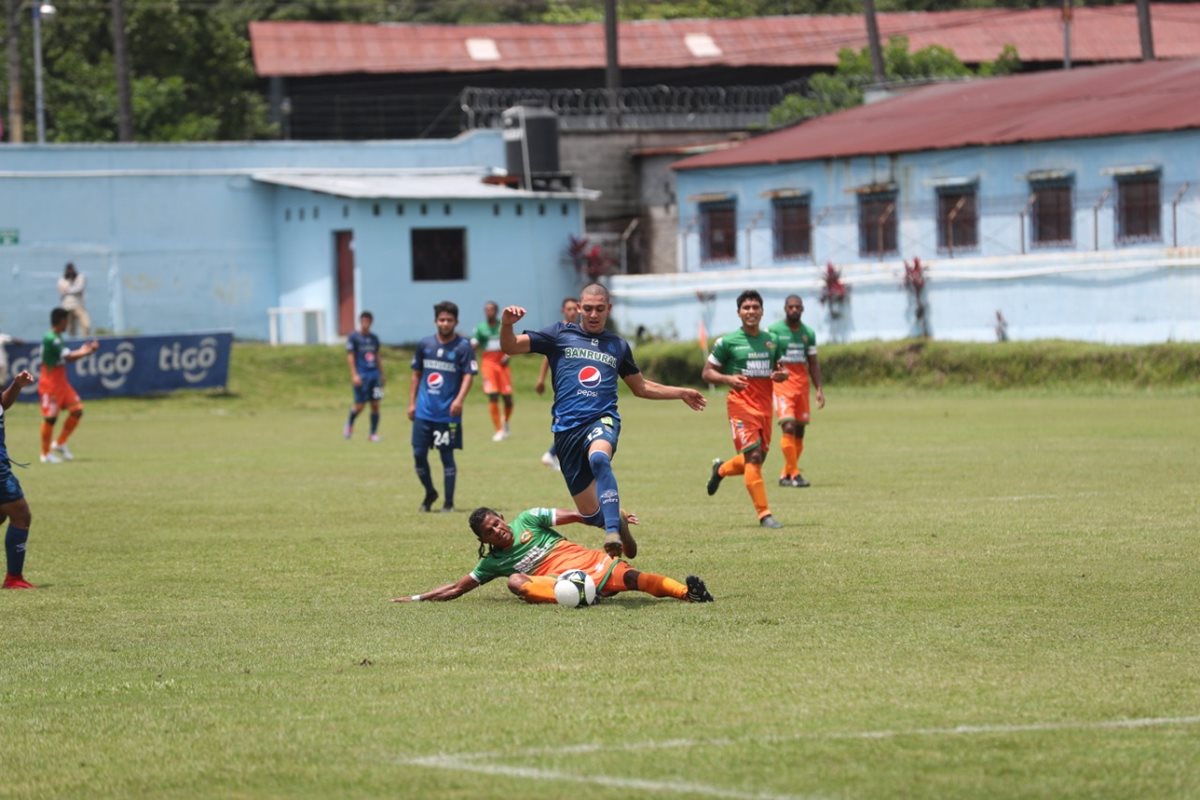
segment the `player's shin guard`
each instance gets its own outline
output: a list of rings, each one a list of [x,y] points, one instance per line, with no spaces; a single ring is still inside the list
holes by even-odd
[[[607,453],[598,450],[590,453],[588,458],[591,469],[596,480],[596,489],[600,502],[600,511],[603,517],[605,530],[615,532],[620,530],[620,503],[617,482],[611,466],[611,458]]]
[[[746,464],[744,455],[740,453],[737,456],[722,463],[718,471],[721,477],[727,477],[744,474]]]
[[[781,478],[788,478],[796,474],[798,469],[797,465],[799,454],[797,447],[798,440],[790,434],[784,432],[781,436],[780,444],[784,460],[783,470],[781,474]]]
[[[760,519],[770,513],[767,501],[765,486],[762,476],[761,465],[747,462],[744,473],[744,480],[746,487]]]
[[[671,597],[682,600],[687,597],[687,586],[671,578],[651,573],[637,572],[636,589],[656,597]]]
[[[29,530],[18,528],[10,524],[7,529],[5,537],[5,545],[7,573],[14,576],[22,576]]]
[[[78,425],[82,416],[82,411],[69,413],[57,439],[59,444],[65,444]]]
[[[414,451],[414,458],[416,474],[425,490],[427,495],[433,495],[437,493],[431,480],[427,451]]]
[[[554,588],[555,580],[530,580],[516,589],[517,594],[527,603],[557,603]]]
[[[443,468],[444,484],[444,506],[449,507],[454,507],[454,497],[456,485],[456,464],[452,448],[441,448],[439,451]]]
[[[377,433],[380,418],[380,414],[377,412],[372,412],[370,415],[370,434],[373,435]]]
[[[349,412],[346,424],[347,428],[352,428],[355,422],[361,411],[357,411],[352,407]]]

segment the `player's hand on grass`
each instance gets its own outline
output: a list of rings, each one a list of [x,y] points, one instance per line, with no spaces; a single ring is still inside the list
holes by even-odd
[[[524,317],[527,312],[525,308],[515,305],[505,307],[502,313],[501,322],[504,325],[512,325]]]
[[[640,523],[640,519],[635,513],[629,512],[621,508],[620,513],[623,519],[630,525],[636,525]]]
[[[389,602],[396,603],[402,603],[417,602],[414,600],[414,596],[410,595],[403,596],[391,598]]]

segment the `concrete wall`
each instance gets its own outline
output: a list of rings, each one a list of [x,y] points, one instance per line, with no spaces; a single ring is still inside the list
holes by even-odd
[[[504,200],[498,217],[489,201],[455,201],[451,218],[441,219],[442,201],[428,203],[437,212],[428,219],[373,214],[373,203],[275,187],[252,179],[253,171],[288,167],[337,168],[502,167],[505,159],[500,131],[479,131],[451,140],[408,142],[285,142],[237,144],[9,146],[0,149],[0,241],[9,241],[3,231],[16,231],[16,243],[0,244],[0,331],[32,339],[47,329],[49,310],[59,302],[55,284],[68,260],[89,277],[88,308],[100,332],[158,333],[229,328],[242,338],[267,339],[269,307],[298,305],[326,309],[328,335],[335,324],[332,230],[354,229],[359,276],[357,308],[368,307],[378,315],[378,333],[390,342],[411,341],[431,331],[432,302],[451,298],[463,307],[464,322],[474,319],[485,299],[527,304],[533,320],[555,321],[561,297],[578,288],[579,278],[564,262],[568,236],[582,232],[582,201],[547,202],[547,214],[538,215],[538,202],[525,201],[524,216],[516,217],[514,201]],[[410,233],[414,226],[442,227],[444,223],[468,228],[468,280],[444,284],[411,282]],[[307,208],[306,222],[285,221],[285,209]]]

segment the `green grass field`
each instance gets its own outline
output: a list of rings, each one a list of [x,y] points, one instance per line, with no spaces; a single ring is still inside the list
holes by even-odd
[[[777,488],[778,452],[768,458],[768,494],[783,531],[760,531],[743,486],[731,478],[712,499],[703,491],[711,457],[732,452],[720,394],[701,415],[679,404],[623,399],[624,429],[616,465],[624,505],[641,514],[639,567],[679,577],[704,576],[717,601],[702,607],[630,594],[583,611],[527,606],[493,583],[449,604],[394,605],[385,600],[459,578],[476,560],[465,514],[422,515],[409,451],[405,370],[394,370],[379,445],[339,437],[347,399],[340,353],[327,351],[328,364],[240,348],[232,395],[92,402],[74,442],[75,463],[18,471],[34,513],[26,574],[40,590],[0,593],[0,797],[567,797],[573,798],[1200,797],[1200,494],[1200,420],[1195,393],[828,389],[829,405],[811,426],[803,464],[812,489]],[[533,505],[570,505],[562,479],[537,461],[548,443],[548,400],[521,391],[510,441],[493,444],[483,396],[473,393],[459,465],[459,507],[487,504],[511,513]],[[36,455],[36,408],[23,404],[8,412],[8,448],[19,461]],[[246,373],[274,358],[296,359],[274,379]],[[594,530],[570,525],[563,533],[598,545]],[[532,384],[532,363],[525,362],[518,380]]]

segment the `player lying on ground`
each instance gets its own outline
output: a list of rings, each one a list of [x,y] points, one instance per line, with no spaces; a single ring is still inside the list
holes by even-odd
[[[509,590],[528,603],[556,603],[554,587],[558,575],[574,569],[583,570],[594,579],[599,597],[608,597],[627,590],[644,592],[657,597],[672,597],[690,602],[712,602],[713,598],[699,576],[689,576],[681,583],[668,577],[637,570],[597,549],[588,549],[567,539],[553,529],[553,525],[583,522],[584,517],[575,510],[535,508],[519,513],[510,526],[501,514],[481,506],[470,515],[469,524],[479,541],[479,562],[472,571],[458,580],[419,594],[394,598],[391,602],[450,601],[498,577],[506,577]],[[637,516],[627,515],[629,522],[636,525]]]

